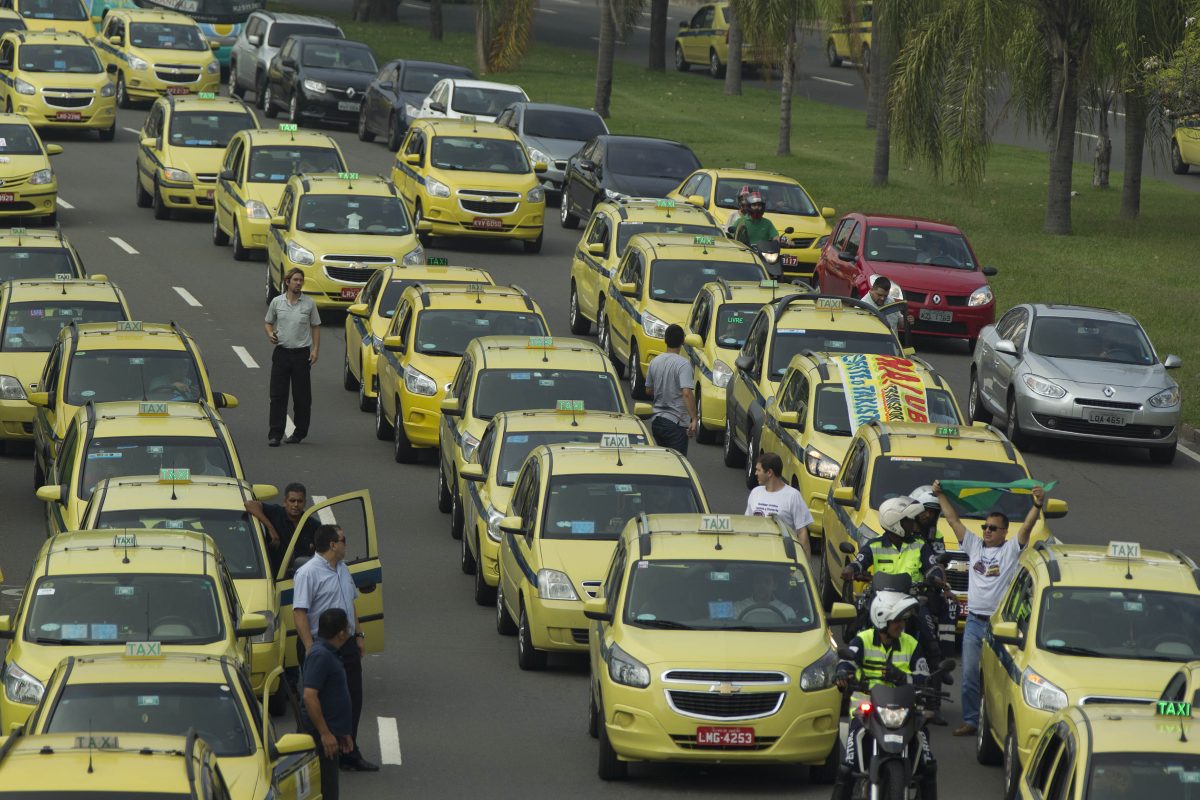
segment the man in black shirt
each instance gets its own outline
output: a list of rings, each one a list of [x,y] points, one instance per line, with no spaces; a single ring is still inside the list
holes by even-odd
[[[310,518],[297,534],[296,526],[303,515],[307,504],[307,490],[303,484],[292,482],[285,487],[283,505],[249,500],[245,502],[245,509],[264,525],[268,534],[267,547],[273,575],[278,576],[282,561],[293,539],[297,541],[292,555],[293,561],[298,557],[311,557],[314,552],[314,535],[320,524],[316,518]]]

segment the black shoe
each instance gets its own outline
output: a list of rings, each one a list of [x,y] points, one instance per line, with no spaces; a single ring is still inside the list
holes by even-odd
[[[290,444],[298,444],[302,442],[302,438],[294,434],[287,437],[283,442]]]
[[[353,754],[347,757],[343,757],[340,762],[341,768],[352,771],[374,772],[380,770],[379,766],[367,760],[360,754]]]
[[[279,437],[270,437],[268,441],[269,447],[276,447],[280,446],[281,441]]]

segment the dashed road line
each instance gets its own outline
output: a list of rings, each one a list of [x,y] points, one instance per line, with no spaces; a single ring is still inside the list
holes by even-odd
[[[173,289],[185,302],[194,307],[202,307],[202,303],[183,287],[175,286]]]
[[[534,9],[541,13],[553,15],[556,15],[560,12],[547,8],[538,7]]]
[[[131,133],[136,135],[140,135],[142,131],[138,129],[136,129],[129,127],[123,127],[123,131],[124,130]]]
[[[377,719],[381,760],[382,764],[402,765],[402,760],[398,732],[397,718],[379,716]]]
[[[336,518],[331,508],[323,508],[318,511],[317,515],[322,524],[335,525],[337,524]],[[325,496],[314,494],[312,496],[313,504],[317,505],[326,501],[328,498]]]
[[[246,348],[241,346],[232,346],[233,351],[247,368],[254,369],[259,368],[259,364],[256,361],[250,354]]]
[[[76,207],[64,200],[60,197],[56,197],[56,204],[60,207],[67,210],[72,210]]]
[[[848,87],[854,86],[855,84],[850,82],[818,76],[811,76],[812,80],[826,83]]]
[[[139,254],[139,251],[134,248],[122,239],[118,237],[108,237],[113,243],[128,254],[133,255]]]
[[[1200,455],[1181,444],[1177,444],[1177,450],[1195,461],[1200,462]]]

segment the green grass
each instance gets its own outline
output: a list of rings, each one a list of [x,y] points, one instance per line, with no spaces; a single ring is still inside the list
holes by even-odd
[[[1073,236],[1059,237],[1042,233],[1047,171],[1046,153],[1012,146],[995,146],[982,190],[972,195],[957,186],[938,182],[920,167],[907,165],[894,152],[890,186],[878,190],[870,185],[874,132],[864,128],[863,113],[797,98],[793,102],[792,156],[774,156],[778,133],[778,92],[748,88],[741,97],[725,97],[721,83],[700,76],[650,72],[634,64],[616,63],[610,128],[616,132],[672,138],[688,144],[705,165],[742,166],[746,161],[799,178],[818,203],[844,212],[852,210],[899,213],[954,222],[968,235],[982,263],[997,267],[1000,273],[992,281],[1001,311],[1019,302],[1071,302],[1115,308],[1134,313],[1146,328],[1161,355],[1174,352],[1185,359],[1185,367],[1172,373],[1189,399],[1200,393],[1200,372],[1190,360],[1200,356],[1200,326],[1188,322],[1190,304],[1184,297],[1196,274],[1198,195],[1154,179],[1143,181],[1142,218],[1134,223],[1118,220],[1121,173],[1112,174],[1112,190],[1092,190],[1090,166],[1076,164]],[[536,44],[518,70],[491,77],[521,85],[534,100],[590,107],[594,97],[595,54]],[[397,25],[342,23],[348,37],[368,42],[381,60],[400,57],[474,64],[471,38],[449,34],[442,43],[431,42],[424,30]],[[1200,404],[1185,404],[1185,420],[1200,425]]]

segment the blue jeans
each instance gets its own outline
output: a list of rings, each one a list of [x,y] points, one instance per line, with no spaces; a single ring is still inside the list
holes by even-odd
[[[977,726],[979,722],[980,704],[980,663],[982,648],[988,629],[988,621],[974,614],[968,614],[965,623],[962,650],[962,691],[961,698],[964,723]]]
[[[683,455],[687,456],[689,438],[687,434],[688,426],[681,426],[672,420],[657,414],[653,419],[651,425],[651,431],[657,445],[674,449]]]

